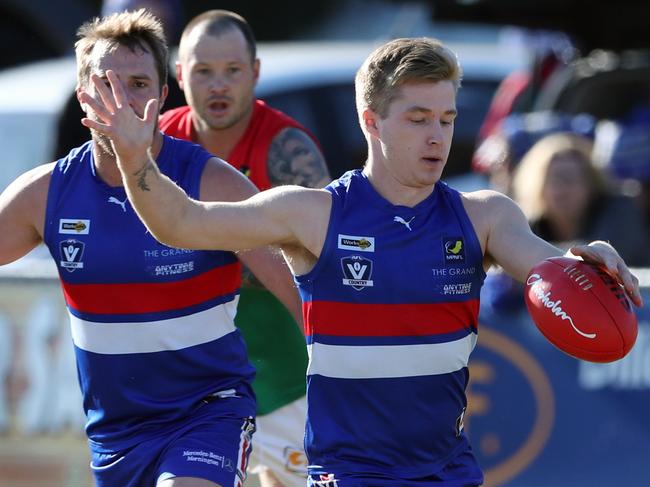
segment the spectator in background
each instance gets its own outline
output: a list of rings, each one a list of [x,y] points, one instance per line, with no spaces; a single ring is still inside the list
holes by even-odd
[[[558,132],[569,132],[593,139],[596,126],[596,119],[588,114],[571,115],[558,113],[551,111],[539,111],[526,113],[515,113],[507,116],[500,122],[498,127],[479,144],[473,158],[472,165],[474,171],[484,173],[488,176],[490,187],[512,197],[512,180],[515,169],[523,157],[533,144],[543,137]]]
[[[512,182],[513,199],[519,204],[527,218],[534,233],[563,249],[595,239],[606,240],[616,247],[626,261],[635,266],[647,266],[650,262],[650,236],[639,209],[632,198],[615,193],[605,175],[592,161],[592,139],[573,133],[560,132],[544,136],[531,147],[514,170]],[[523,309],[523,286],[502,272],[496,271],[487,276],[482,296],[484,303],[498,312],[517,312]]]
[[[593,143],[585,137],[568,133],[559,133],[546,136],[538,141],[526,154],[514,172],[513,195],[529,220],[532,229],[538,236],[565,248],[578,243],[599,239],[606,240],[616,247],[623,258],[632,265],[641,266],[650,264],[650,241],[640,212],[631,198],[614,193],[604,175],[592,162]]]

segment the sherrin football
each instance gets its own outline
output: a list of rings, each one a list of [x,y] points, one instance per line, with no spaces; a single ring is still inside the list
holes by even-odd
[[[637,320],[631,303],[621,285],[602,268],[574,258],[564,257],[553,257],[544,260],[533,267],[525,283],[525,301],[531,316],[539,330],[551,343],[564,352],[579,359],[594,362],[610,362],[623,358],[630,350],[634,344],[637,336]]]

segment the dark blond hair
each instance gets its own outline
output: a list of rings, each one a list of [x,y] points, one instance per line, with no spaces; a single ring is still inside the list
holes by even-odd
[[[428,82],[451,81],[457,91],[460,86],[462,71],[455,54],[438,40],[423,37],[421,38],[403,38],[390,41],[371,53],[358,71],[355,78],[356,102],[359,118],[365,109],[369,108],[384,118],[388,115],[388,107],[398,95],[399,88],[408,82]]]
[[[161,91],[167,80],[169,53],[162,25],[160,21],[145,8],[134,11],[128,11],[116,13],[102,18],[97,17],[90,21],[83,24],[77,31],[78,40],[75,44],[75,50],[77,62],[78,84],[83,87],[88,85],[92,67],[92,51],[97,42],[105,41],[109,47],[125,46],[135,53],[136,48],[152,53],[159,78]]]
[[[592,157],[593,141],[583,136],[571,133],[557,133],[543,137],[528,150],[515,170],[513,178],[513,197],[519,204],[529,221],[539,219],[545,210],[542,195],[549,168],[553,161],[560,158],[571,157],[580,162],[587,178],[587,184],[592,193],[590,198],[607,193],[609,189],[605,178],[599,169],[594,165]]]

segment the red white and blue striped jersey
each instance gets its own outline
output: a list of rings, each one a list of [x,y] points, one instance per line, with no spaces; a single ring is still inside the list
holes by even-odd
[[[95,450],[114,450],[126,448],[151,435],[164,435],[174,428],[174,422],[191,414],[210,394],[221,393],[224,413],[239,417],[254,416],[255,408],[251,386],[254,370],[248,361],[244,342],[234,324],[240,284],[240,264],[233,253],[220,251],[199,251],[171,248],[158,243],[148,232],[130,205],[123,187],[110,187],[97,176],[93,160],[92,143],[88,142],[58,161],[51,178],[47,203],[44,239],[57,265],[70,320],[80,382],[87,419],[86,431]],[[197,145],[165,136],[158,162],[160,169],[194,198],[198,199],[201,176],[210,154]]]
[[[332,193],[332,209],[324,247],[316,265],[308,274],[296,277],[303,300],[303,310],[309,355],[306,445],[312,475],[331,472],[360,473],[385,473],[402,478],[418,478],[432,475],[468,446],[462,427],[468,377],[468,359],[476,343],[480,290],[485,276],[480,245],[472,225],[464,209],[458,192],[439,182],[430,196],[414,207],[394,206],[379,195],[361,171],[350,171],[326,187]]]

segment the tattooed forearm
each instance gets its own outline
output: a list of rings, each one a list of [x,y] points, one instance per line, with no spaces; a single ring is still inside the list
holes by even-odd
[[[294,128],[288,128],[281,131],[273,140],[269,150],[267,163],[269,178],[273,186],[277,186],[285,184],[294,184],[302,186],[319,188],[325,186],[331,179],[323,156],[316,144],[304,131]]]
[[[151,171],[155,174],[157,173],[157,168],[153,157],[150,148],[147,151],[147,160],[141,169],[132,174],[137,177],[137,182],[138,188],[144,191],[150,191],[150,188],[146,181],[147,174]]]

